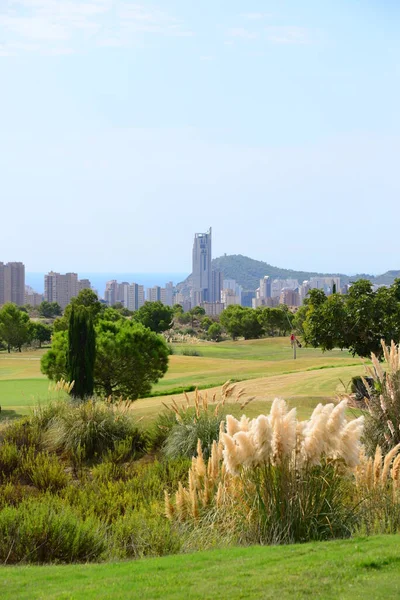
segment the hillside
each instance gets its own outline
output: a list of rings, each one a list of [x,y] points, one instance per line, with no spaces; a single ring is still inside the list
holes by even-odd
[[[285,269],[273,266],[265,262],[256,260],[240,255],[226,255],[212,260],[212,267],[223,272],[225,278],[230,278],[234,279],[246,290],[255,290],[259,285],[259,280],[266,275],[271,277],[284,279],[291,278],[297,279],[301,282],[313,276],[317,276],[322,274],[316,272],[298,271],[289,269]],[[349,280],[348,276],[340,274],[334,274],[340,276],[345,283]]]
[[[400,278],[400,270],[391,270],[381,275],[375,276],[368,274],[358,274],[350,276],[345,274],[337,273],[322,273],[306,271],[298,271],[290,269],[286,269],[273,266],[268,263],[250,258],[242,255],[225,255],[212,260],[212,269],[221,270],[225,279],[235,279],[244,289],[253,291],[259,287],[259,282],[261,278],[267,275],[271,277],[283,279],[292,278],[297,279],[301,282],[315,276],[340,276],[342,285],[360,279],[369,279],[372,283],[390,285],[396,278]],[[181,291],[188,291],[191,275],[177,286]]]

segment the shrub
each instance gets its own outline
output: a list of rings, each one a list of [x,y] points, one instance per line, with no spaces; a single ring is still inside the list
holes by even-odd
[[[195,329],[191,327],[186,327],[188,328],[183,328],[181,331],[182,334],[186,336],[194,336],[196,335],[196,331]]]
[[[187,412],[181,421],[176,423],[172,428],[163,446],[163,451],[166,457],[170,458],[187,457],[189,458],[196,455],[197,441],[200,440],[206,456],[209,455],[213,441],[219,438],[220,427],[224,418],[222,414],[215,415],[210,411],[205,411],[197,416],[191,413]]]
[[[208,339],[214,341],[218,342],[221,340],[222,334],[222,328],[220,324],[218,323],[214,323],[208,328],[207,335]]]
[[[41,432],[35,427],[33,427],[29,418],[25,418],[23,419],[14,421],[6,425],[2,436],[4,442],[9,442],[16,445],[18,449],[30,446],[39,449],[41,444]]]
[[[134,512],[130,512],[126,515],[117,519],[113,526],[112,531],[111,551],[116,557],[126,559],[160,556],[171,554],[175,554],[179,552],[181,545],[180,537],[170,521],[166,520],[159,512],[155,511],[150,512],[142,509]]]
[[[162,503],[164,496],[164,488],[172,492],[187,473],[190,463],[186,458],[170,461],[155,461],[151,463],[134,463],[125,469],[125,473],[121,476],[120,466],[107,462],[97,466],[93,471],[93,480],[89,481],[78,487],[70,486],[61,492],[62,497],[83,517],[89,515],[96,517],[109,524],[132,510],[138,510],[142,507],[150,507]],[[115,480],[112,480],[107,476],[111,476]]]
[[[17,482],[8,482],[0,486],[0,510],[7,506],[17,506],[24,500],[28,498],[37,497],[40,493],[38,489],[34,487],[23,485]]]
[[[95,466],[92,471],[92,475],[95,482],[106,484],[110,482],[121,480],[125,480],[128,474],[125,466],[108,460],[106,460]]]
[[[154,424],[149,432],[150,446],[152,450],[157,450],[161,448],[165,442],[169,435],[171,430],[177,422],[176,417],[174,412],[170,410],[166,410],[159,414]]]
[[[27,478],[29,482],[42,491],[56,492],[65,487],[69,481],[69,477],[65,471],[64,466],[59,460],[57,456],[42,452],[35,454],[34,449],[29,449],[22,461],[21,470],[21,474]]]
[[[60,414],[51,421],[44,436],[45,447],[50,450],[71,455],[77,452],[79,448],[83,448],[87,459],[99,457],[108,450],[114,450],[115,444],[129,438],[131,451],[136,457],[145,451],[147,442],[146,438],[134,424],[131,417],[118,406],[114,406],[90,399],[86,403],[74,404],[70,403],[65,411]]]
[[[175,415],[176,422],[169,432],[163,446],[163,453],[169,458],[176,458],[180,456],[189,458],[196,455],[197,443],[200,439],[202,450],[207,458],[209,455],[213,441],[218,440],[220,431],[221,423],[223,423],[226,403],[229,398],[238,403],[244,391],[239,389],[235,397],[233,397],[236,386],[228,382],[221,388],[221,396],[218,401],[215,393],[210,402],[206,393],[200,393],[196,388],[193,407],[190,402],[189,397],[185,393],[186,403],[179,406],[174,400],[170,408]],[[240,406],[244,407],[254,398],[249,398]]]
[[[53,419],[60,417],[67,410],[68,404],[68,400],[64,399],[60,399],[51,401],[45,404],[38,403],[32,410],[30,421],[31,426],[36,430],[42,432],[46,430]],[[55,386],[59,386],[63,382],[58,382]],[[67,384],[69,389],[70,386]]]
[[[17,445],[6,441],[0,444],[0,482],[5,480],[13,474],[19,465],[19,461],[20,455]]]
[[[183,348],[181,352],[181,355],[185,356],[200,357],[202,356],[201,352],[200,352],[197,350],[190,348]]]
[[[386,373],[376,356],[372,353],[373,368],[367,367],[368,374],[373,380],[373,386],[369,386],[365,379],[364,384],[370,394],[366,401],[368,410],[365,415],[364,442],[368,454],[373,455],[378,444],[385,453],[395,446],[400,442],[400,346],[398,347],[392,342],[390,349],[382,342],[383,351],[387,366]]]
[[[45,496],[39,499],[25,500],[17,507],[6,507],[0,513],[0,562],[11,564],[23,562],[32,563],[86,562],[100,558],[106,547],[106,541],[104,529],[96,520],[89,518],[84,521],[75,514],[73,510],[55,498]]]

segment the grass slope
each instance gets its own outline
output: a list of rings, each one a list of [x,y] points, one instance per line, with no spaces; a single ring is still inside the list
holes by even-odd
[[[248,395],[255,395],[261,406],[256,402],[249,407],[249,412],[265,409],[265,400],[269,401],[278,395],[299,406],[301,416],[307,416],[316,403],[332,398],[338,390],[344,391],[341,379],[346,385],[353,375],[363,373],[362,362],[348,353],[337,350],[325,354],[316,349],[304,348],[298,350],[297,359],[294,360],[288,338],[269,338],[261,340],[215,343],[200,342],[196,344],[175,345],[176,354],[171,355],[168,373],[152,388],[155,393],[167,394],[174,390],[174,397],[179,398],[178,390],[189,386],[212,387],[211,394],[229,379],[240,380]],[[0,352],[0,404],[2,408],[1,418],[18,416],[27,413],[36,400],[46,401],[48,397],[48,380],[40,373],[40,358],[44,351],[37,351],[9,354]],[[139,415],[147,418],[156,415],[162,408],[162,401],[172,399],[159,397],[135,401],[134,408]],[[188,348],[199,352],[201,356],[182,356],[182,351]]]
[[[51,566],[37,567],[2,567],[0,573],[0,598],[5,599],[17,598],[21,600],[48,599],[125,599],[129,598],[173,600],[250,599],[299,599],[310,598],[352,600],[377,599],[400,598],[400,545],[398,536],[380,536],[369,538],[291,546],[239,548],[213,551],[132,562],[90,565]]]

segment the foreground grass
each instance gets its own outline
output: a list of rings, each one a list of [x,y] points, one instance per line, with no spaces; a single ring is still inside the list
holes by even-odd
[[[400,545],[398,536],[379,536],[368,538],[291,546],[239,548],[131,562],[93,565],[51,566],[39,567],[2,567],[0,573],[0,597],[24,599],[64,599],[97,598],[118,599],[135,598],[156,600],[181,599],[265,599],[269,598],[290,599],[314,598],[350,600],[400,598]]]

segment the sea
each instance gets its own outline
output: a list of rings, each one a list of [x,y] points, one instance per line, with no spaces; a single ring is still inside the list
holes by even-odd
[[[175,285],[185,280],[189,273],[110,273],[101,273],[79,272],[78,279],[89,279],[92,287],[96,292],[100,298],[104,298],[104,293],[107,282],[114,279],[120,282],[136,283],[142,285],[146,288],[156,286],[164,287],[166,283],[172,281]],[[27,272],[25,276],[25,281],[26,285],[31,286],[33,290],[39,293],[44,293],[44,279],[45,273],[33,273]]]

